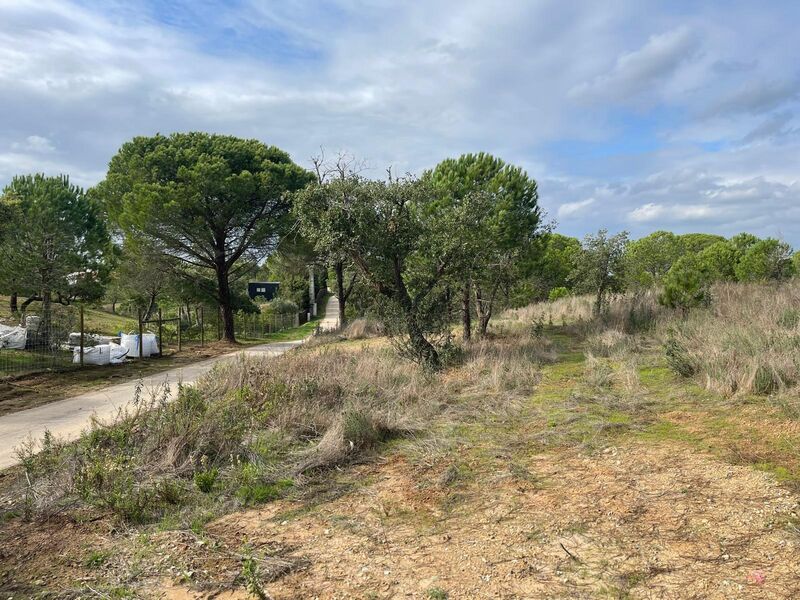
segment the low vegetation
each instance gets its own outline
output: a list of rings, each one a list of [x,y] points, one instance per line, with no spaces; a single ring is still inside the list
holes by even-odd
[[[137,409],[106,424],[97,423],[74,444],[48,438],[22,451],[19,477],[2,482],[6,511],[0,539],[14,556],[23,556],[27,537],[65,518],[76,524],[80,553],[66,572],[56,575],[47,551],[10,578],[18,590],[33,590],[42,577],[78,594],[90,589],[148,597],[165,586],[210,591],[238,588],[256,597],[290,598],[299,588],[317,596],[332,585],[357,597],[385,597],[412,592],[425,597],[480,597],[503,589],[531,595],[583,587],[596,597],[634,597],[651,588],[700,594],[728,579],[747,597],[769,590],[776,598],[792,591],[791,554],[797,542],[796,490],[800,488],[796,386],[787,374],[774,386],[757,387],[752,373],[759,365],[788,374],[798,322],[788,310],[797,302],[798,286],[787,283],[776,286],[725,284],[713,287],[711,306],[684,314],[658,303],[658,293],[610,296],[602,317],[593,317],[595,296],[569,297],[501,314],[487,336],[442,354],[443,370],[433,373],[401,358],[372,321],[361,320],[279,358],[231,361],[173,399],[157,391],[140,393]],[[113,543],[85,546],[98,522],[114,529]],[[766,567],[758,560],[766,544],[780,558]],[[386,546],[410,559],[384,566]],[[456,560],[469,561],[476,575],[463,576]],[[731,560],[699,561],[708,549]],[[426,550],[444,542],[447,549],[425,559]],[[695,529],[703,517],[714,523],[714,529]],[[661,549],[656,563],[641,547]]]

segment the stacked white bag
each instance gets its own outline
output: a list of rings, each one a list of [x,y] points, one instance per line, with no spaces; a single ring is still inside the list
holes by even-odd
[[[0,349],[15,349],[24,350],[26,346],[27,332],[25,328],[17,326],[18,327],[12,327],[0,324]]]
[[[110,343],[84,348],[84,364],[97,365],[121,364],[128,354],[128,349],[116,343]],[[80,363],[80,347],[73,348],[73,363]]]
[[[128,356],[132,358],[139,358],[139,338],[138,334],[126,334],[122,333],[120,337],[121,346],[128,350]],[[150,333],[144,333],[142,340],[142,357],[146,358],[154,354],[158,354],[158,344],[157,335]]]

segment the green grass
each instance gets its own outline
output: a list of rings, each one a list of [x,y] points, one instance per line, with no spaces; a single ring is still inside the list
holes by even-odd
[[[300,340],[312,335],[321,321],[325,317],[327,302],[330,295],[326,294],[322,299],[318,306],[318,315],[314,317],[308,322],[300,326],[287,329],[257,338],[247,338],[243,337],[239,341],[246,344],[255,343],[283,342]]]

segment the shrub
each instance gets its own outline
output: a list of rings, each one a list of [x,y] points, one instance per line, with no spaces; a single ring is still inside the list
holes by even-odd
[[[685,346],[673,338],[669,338],[664,344],[664,349],[667,362],[670,368],[680,376],[688,378],[694,376],[697,371],[696,367]]]
[[[551,289],[548,295],[548,301],[553,302],[562,298],[567,298],[570,294],[569,288],[564,287],[558,287]]]
[[[277,298],[264,304],[260,305],[261,313],[265,315],[273,315],[296,314],[299,312],[299,308],[297,304],[290,300],[282,298]]]
[[[218,469],[214,468],[212,469],[195,472],[194,477],[195,484],[200,491],[204,493],[210,493],[213,489],[218,476]]]
[[[662,304],[671,308],[678,308],[686,315],[691,308],[708,305],[710,301],[709,280],[701,269],[697,258],[693,255],[685,255],[674,263],[664,278],[663,283],[663,292],[659,299]]]

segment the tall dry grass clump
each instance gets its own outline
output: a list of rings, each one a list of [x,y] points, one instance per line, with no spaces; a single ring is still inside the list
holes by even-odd
[[[710,308],[694,310],[685,320],[676,317],[662,324],[660,331],[670,366],[681,375],[696,378],[708,389],[727,395],[742,393],[766,394],[793,389],[800,383],[800,282],[793,281],[781,284],[720,284],[712,287],[712,302]]]
[[[594,297],[590,295],[579,295],[563,297],[553,301],[540,302],[521,308],[508,310],[501,317],[511,322],[530,323],[538,323],[544,325],[567,325],[578,328],[580,333],[590,333],[609,328],[616,329],[628,333],[650,329],[666,310],[658,302],[659,290],[641,290],[643,291],[613,294],[608,297],[599,316],[593,315]]]

